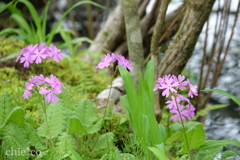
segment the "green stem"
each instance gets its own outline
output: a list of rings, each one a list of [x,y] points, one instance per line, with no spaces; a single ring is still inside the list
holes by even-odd
[[[53,148],[54,148],[54,145],[50,134],[50,130],[48,124],[48,120],[47,115],[46,106],[44,102],[43,105],[44,103],[43,108],[45,116],[46,124],[46,125],[49,136],[50,140],[51,143]]]
[[[48,120],[47,116],[46,105],[44,101],[43,103],[43,97],[41,97],[38,93],[38,89],[36,92],[39,97],[41,104],[42,102],[42,106],[45,116],[46,126],[47,130],[50,140],[52,146],[54,149],[54,145],[51,137],[49,128],[48,124]],[[48,147],[48,146],[46,143],[47,147]]]
[[[105,132],[106,134],[106,128],[104,119],[105,119],[107,111],[107,108],[109,103],[111,90],[112,90],[112,83],[117,70],[118,69],[116,69],[113,74],[111,79],[110,90],[108,96],[106,105],[103,117],[103,129]],[[108,139],[107,137],[107,143],[109,151],[110,149]],[[93,148],[91,152],[89,155],[90,156],[92,154]],[[97,139],[93,147],[94,148],[97,141]]]
[[[178,104],[176,100],[176,98],[174,95],[175,104],[176,102],[177,109],[180,119],[183,129],[184,136],[186,140],[186,143],[188,151],[189,159],[192,160],[191,153],[188,142],[187,137],[186,131],[183,120],[182,116],[178,107]]]

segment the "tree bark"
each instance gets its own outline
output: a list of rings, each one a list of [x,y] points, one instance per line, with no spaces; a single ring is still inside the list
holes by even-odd
[[[113,50],[116,46],[118,44],[123,41],[123,33],[125,33],[125,27],[123,13],[123,7],[121,3],[119,3],[112,14],[107,20],[104,26],[97,35],[94,40],[94,42],[100,45],[110,51],[114,51]],[[102,50],[95,45],[93,44],[91,44],[89,48],[89,50],[94,51],[98,51],[103,52]]]
[[[106,48],[109,52],[113,52],[117,54],[126,55],[128,51],[127,46],[126,40],[124,37],[125,33],[126,35],[123,14],[123,10],[122,5],[120,2],[112,14],[107,20],[104,26],[94,39],[94,42],[100,45],[104,48]],[[149,54],[150,50],[150,43],[153,31],[153,29],[156,19],[160,5],[160,0],[156,1],[152,10],[149,14],[145,14],[146,5],[149,0],[143,0],[139,2],[139,9],[138,13],[141,20],[140,25],[141,23],[141,29],[145,30],[144,32],[142,31],[144,50],[144,54],[145,56]],[[171,23],[178,15],[181,11],[183,7],[183,5],[171,13],[166,16],[165,26],[164,27],[163,32],[165,32]],[[170,37],[174,35],[179,27],[181,22],[182,18],[179,18],[172,28],[166,33],[168,33],[164,40],[165,41]],[[106,53],[100,48],[93,44],[91,44],[89,48],[90,51],[94,51],[102,53]],[[147,28],[145,27],[148,26]],[[88,56],[87,59],[89,58]]]
[[[137,0],[123,0],[124,11],[124,15],[127,39],[127,43],[129,54],[129,58],[131,62],[133,69],[133,71],[131,71],[131,75],[133,79],[133,81],[136,87],[138,86],[138,79],[139,71],[143,71],[144,67],[143,44],[142,46],[142,36],[141,32],[139,16],[138,15],[138,11]]]
[[[195,45],[202,30],[204,24],[207,20],[212,9],[213,3],[214,5],[215,0],[192,0],[191,2],[190,0],[188,7],[186,11],[180,27],[175,38],[174,37],[173,43],[167,50],[163,59],[160,64],[158,68],[159,72],[159,77],[161,77],[167,74],[172,74],[176,75],[180,74],[183,69],[191,56],[194,49]]]

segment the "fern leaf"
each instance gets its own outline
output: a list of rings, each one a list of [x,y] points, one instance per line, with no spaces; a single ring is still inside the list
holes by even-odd
[[[50,149],[48,150],[47,150],[43,152],[41,152],[41,154],[37,156],[38,157],[34,160],[59,160],[59,158],[57,158],[57,154],[54,149]]]
[[[0,126],[2,126],[7,122],[5,122],[6,120],[13,108],[14,107],[11,99],[9,94],[7,92],[3,92],[5,93],[0,97],[0,105],[1,103],[0,108]]]
[[[44,121],[37,130],[38,135],[42,137],[45,137],[49,139],[52,138],[56,138],[62,131],[64,127],[65,119],[65,117],[63,113],[63,107],[61,103],[59,102],[58,102],[50,104],[47,108],[47,113],[48,125],[48,129],[47,127],[45,119]],[[49,138],[49,136],[48,130],[49,128],[50,136]]]
[[[115,151],[110,151],[110,153],[103,155],[100,160],[108,160],[112,159],[117,160],[122,160],[123,158],[119,150],[117,149],[113,150]]]
[[[67,91],[63,90],[63,92],[58,96],[60,100],[61,98],[61,101],[64,107],[68,108],[72,110],[73,110],[74,105],[74,101],[73,101],[71,96],[69,95]]]
[[[101,120],[97,120],[99,121],[95,124],[87,128],[87,133],[90,134],[96,133],[101,130],[103,122],[103,119],[99,119]]]
[[[197,124],[193,126],[188,130],[186,134],[187,134],[187,138],[188,144],[190,150],[195,149],[196,149],[203,144],[206,139],[205,132],[203,128],[204,127],[203,124],[199,123],[197,123]],[[183,144],[182,149],[176,154],[184,154],[188,152],[187,142],[186,141],[185,137],[183,137],[182,142],[183,140]]]
[[[175,133],[171,135],[172,136],[168,138],[165,142],[165,144],[168,144],[169,145],[173,142],[181,139],[183,135],[184,134],[180,131],[179,131],[175,132]]]
[[[213,160],[217,155],[218,154],[222,151],[223,147],[218,147],[216,148],[209,149],[203,150],[199,150],[195,156],[194,155],[194,160],[198,160],[202,159],[207,160]]]
[[[63,159],[69,157],[70,157],[71,153],[71,152],[68,148],[68,147],[73,148],[74,148],[74,143],[72,137],[70,137],[67,133],[63,132],[65,133],[62,133],[62,135],[58,137],[57,148],[58,155],[59,159]]]
[[[111,132],[101,135],[97,138],[93,139],[93,141],[89,144],[93,151],[94,153],[94,151],[96,152],[100,150],[105,149],[110,145],[113,143],[114,134]]]
[[[32,126],[30,124],[26,123],[24,125],[24,129],[27,135],[28,140],[29,139],[31,146],[35,146],[35,148],[41,150],[45,150],[46,148],[44,145],[43,141],[42,140],[39,136],[34,128],[32,128]]]
[[[192,118],[192,120],[196,120],[199,116],[203,116],[207,115],[207,114],[209,111],[218,109],[228,107],[226,106],[230,106],[227,104],[216,104],[218,105],[213,105],[203,109],[203,110],[198,111],[196,115]]]
[[[28,159],[29,157],[29,146],[30,148],[29,142],[27,138],[27,136],[24,132],[24,131],[20,126],[20,125],[14,122],[10,122],[5,125],[4,129],[3,146],[6,154],[9,159]],[[9,154],[6,153],[8,152]],[[15,151],[17,152],[14,152]]]
[[[87,126],[92,125],[97,119],[97,109],[95,104],[94,103],[87,99],[84,99],[80,101],[77,105],[75,109],[76,114],[83,124]]]

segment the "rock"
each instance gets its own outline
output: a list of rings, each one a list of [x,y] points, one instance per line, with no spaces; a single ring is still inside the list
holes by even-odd
[[[110,85],[104,90],[99,94],[97,96],[94,101],[97,105],[98,110],[99,109],[104,108],[107,106],[113,106],[113,112],[123,112],[122,108],[120,104],[120,99],[119,97],[125,94],[125,90],[123,80],[121,77],[118,77],[113,81],[110,96],[109,95],[110,89],[111,85]],[[108,96],[109,96],[109,100],[108,104],[107,105]]]
[[[108,88],[104,90],[96,97],[95,101],[98,105],[99,110],[101,108],[103,108],[107,106],[105,105],[111,106],[109,105],[114,105],[119,99],[119,97],[123,94],[120,91],[114,88],[111,89],[111,91],[108,104],[107,103],[108,98],[110,90],[110,88]]]

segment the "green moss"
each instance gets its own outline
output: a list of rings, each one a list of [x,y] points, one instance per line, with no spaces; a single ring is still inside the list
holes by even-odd
[[[57,63],[53,61],[48,61],[46,64],[46,70],[48,75],[52,74],[52,73],[58,77],[60,81],[64,83],[69,90],[69,92],[73,97],[73,99],[78,100],[83,98],[87,98],[91,99],[95,97],[99,92],[106,88],[109,83],[110,85],[110,81],[111,77],[105,74],[101,71],[94,72],[94,68],[79,58],[72,58],[68,57],[70,58],[65,58],[58,63]]]
[[[26,45],[26,43],[24,41],[15,39],[13,38],[6,38],[0,37],[0,57],[4,57],[20,51],[20,49],[24,48]]]

